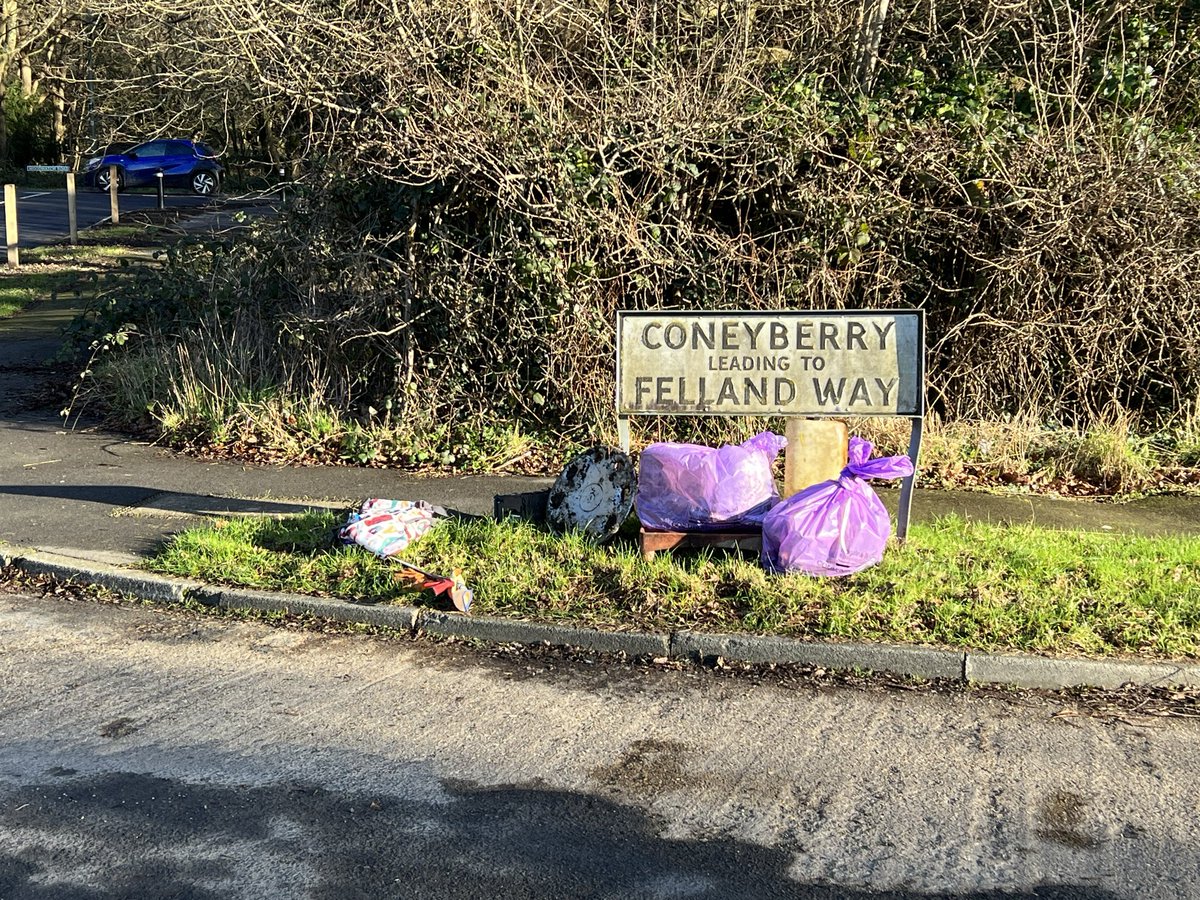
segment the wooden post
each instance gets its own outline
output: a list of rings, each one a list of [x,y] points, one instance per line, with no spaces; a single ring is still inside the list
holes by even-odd
[[[115,225],[119,224],[118,179],[118,167],[115,165],[109,165],[109,185],[111,216],[111,224]]]
[[[787,445],[785,452],[784,487],[781,496],[786,498],[812,485],[837,478],[847,463],[849,430],[844,422],[832,419],[818,419],[788,418],[786,426]]]
[[[7,247],[7,261],[10,268],[19,267],[19,254],[18,245],[19,241],[17,209],[17,189],[15,184],[5,184],[5,231]]]
[[[71,245],[78,244],[77,208],[75,174],[74,172],[66,172],[66,183],[68,210],[69,228],[69,238]]]

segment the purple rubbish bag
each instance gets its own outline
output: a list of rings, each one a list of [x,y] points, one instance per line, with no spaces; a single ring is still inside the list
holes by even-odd
[[[905,456],[869,459],[874,445],[863,439],[851,436],[848,451],[848,463],[838,478],[811,486],[774,506],[763,521],[762,559],[763,567],[772,572],[802,571],[814,575],[841,576],[853,574],[881,561],[891,528],[889,513],[866,480],[870,478],[896,479],[911,475],[914,471],[912,461]]]
[[[676,531],[709,530],[732,526],[760,526],[767,511],[779,500],[772,468],[776,456],[786,445],[786,439],[768,431],[759,434],[740,445],[727,445],[717,448],[690,444],[658,443],[648,446],[640,455],[636,510],[643,527],[654,530]]]

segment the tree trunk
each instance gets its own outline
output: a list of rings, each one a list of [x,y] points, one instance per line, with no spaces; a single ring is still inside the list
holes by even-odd
[[[65,99],[62,86],[57,84],[52,88],[53,110],[53,129],[57,158],[57,162],[61,164],[65,161],[66,129],[65,124]]]
[[[0,93],[0,164],[7,164],[9,161],[9,140],[6,105],[4,96]]]
[[[269,115],[263,111],[260,115],[261,129],[261,143],[260,147],[266,159],[270,161],[273,170],[277,168],[282,158],[280,146],[271,124]]]
[[[858,88],[863,91],[867,90],[873,77],[884,27],[888,12],[889,0],[865,0],[858,43],[859,56],[855,76]]]

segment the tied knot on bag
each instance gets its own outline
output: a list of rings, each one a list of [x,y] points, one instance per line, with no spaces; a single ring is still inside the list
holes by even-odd
[[[849,440],[847,457],[848,461],[837,480],[844,486],[848,485],[846,479],[859,478],[869,479],[873,478],[889,480],[911,476],[915,470],[911,459],[903,455],[870,459],[874,446],[871,441],[853,435]]]

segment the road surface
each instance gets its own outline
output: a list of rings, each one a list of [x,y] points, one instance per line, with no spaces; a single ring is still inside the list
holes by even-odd
[[[54,191],[31,189],[18,191],[18,230],[20,237],[19,247],[30,247],[58,241],[70,234],[66,190]],[[78,227],[82,229],[107,220],[111,214],[109,195],[81,187],[77,192],[77,205]],[[119,207],[122,212],[157,208],[157,197],[152,194],[126,193],[119,194]],[[214,203],[213,198],[204,198],[190,194],[168,193],[165,198],[167,207],[199,207]],[[1,194],[0,207],[5,206]]]
[[[0,594],[0,897],[5,900],[219,898],[703,898],[707,900],[941,898],[1182,898],[1199,896],[1200,729],[1194,722],[1133,717],[1095,718],[1056,698],[991,699],[975,694],[767,682],[583,658],[525,657],[404,639],[320,633],[123,606]]]

